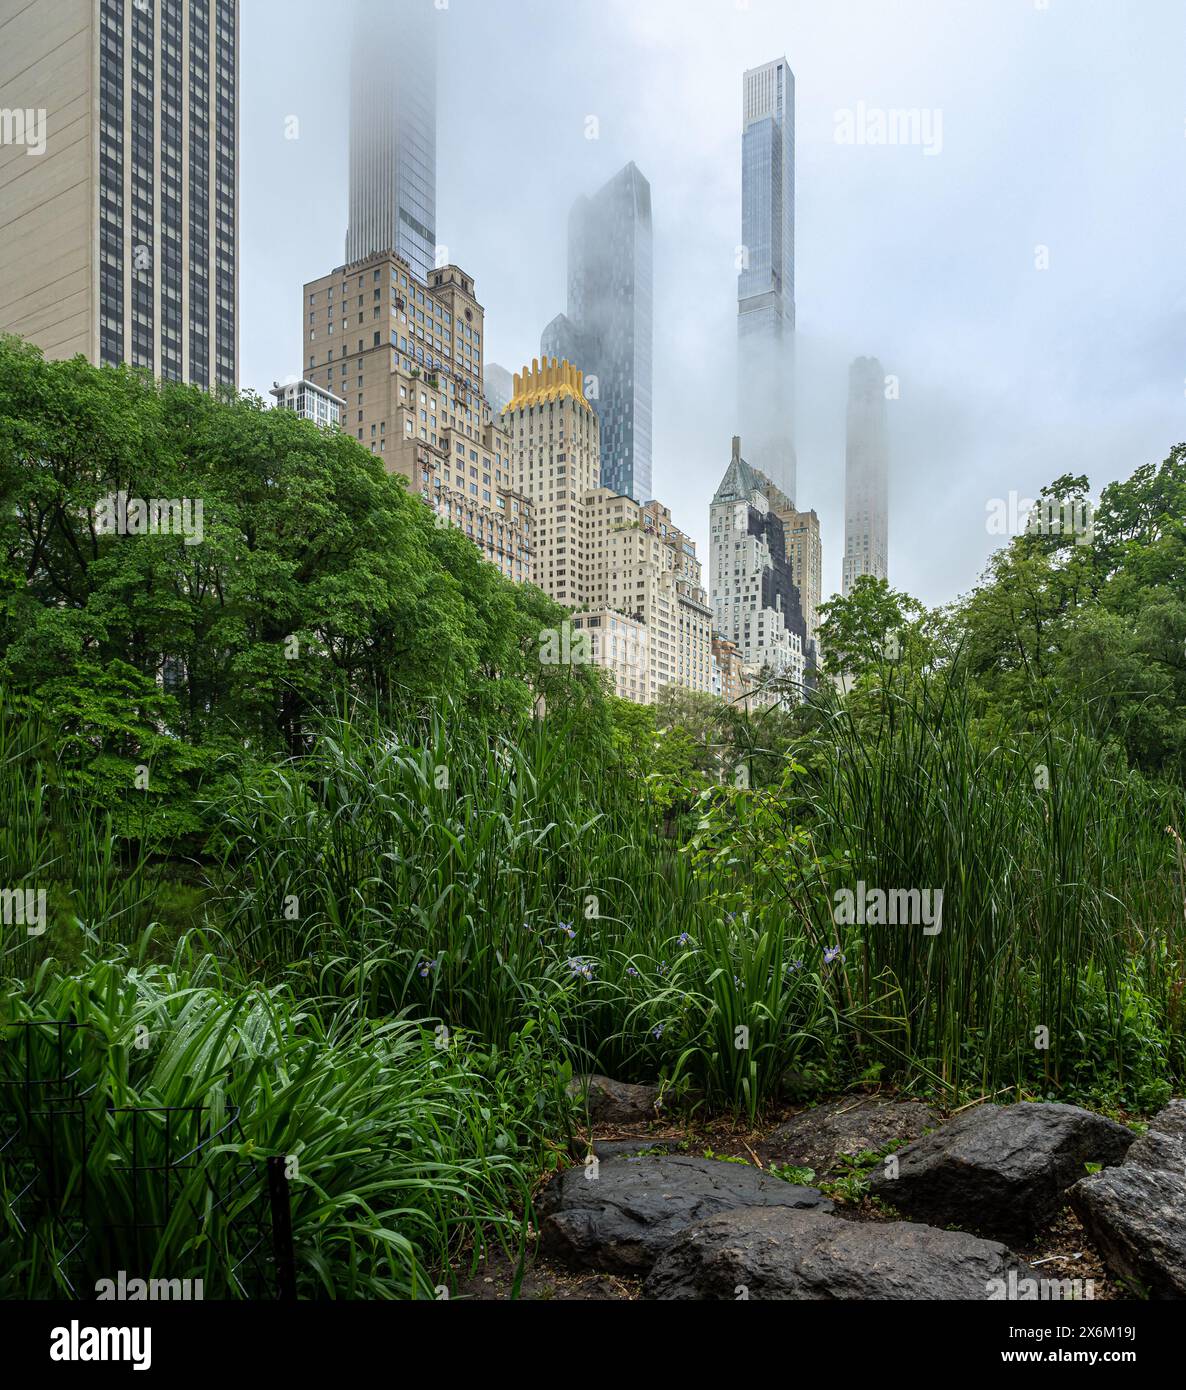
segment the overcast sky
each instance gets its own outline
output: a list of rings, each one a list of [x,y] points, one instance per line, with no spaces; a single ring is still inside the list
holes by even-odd
[[[843,543],[844,421],[848,362],[872,354],[901,381],[901,399],[890,402],[890,582],[935,605],[971,588],[998,539],[985,528],[989,500],[1033,493],[1063,471],[1087,472],[1095,490],[1186,440],[1186,3],[1182,0],[596,0],[449,0],[440,11],[437,238],[472,276],[486,313],[486,358],[514,370],[538,353],[541,328],[566,305],[566,211],[633,158],[651,184],[655,227],[655,493],[698,542],[707,580],[707,511],[735,433],[736,248],[740,240],[741,72],[785,54],[797,80],[798,505],[817,509],[823,531],[825,592],[839,589]],[[261,392],[301,368],[301,286],[342,263],[347,221],[348,5],[300,0],[241,0],[241,384]],[[917,108],[942,114],[942,150],[837,143],[837,112]],[[598,117],[599,139],[586,139],[589,115]]]

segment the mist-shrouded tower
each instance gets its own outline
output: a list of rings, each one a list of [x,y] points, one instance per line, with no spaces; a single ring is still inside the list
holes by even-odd
[[[650,185],[632,161],[590,198],[578,198],[570,214],[568,256],[568,313],[559,315],[543,330],[541,353],[577,364],[586,380],[601,427],[601,484],[641,503],[652,499],[653,319],[653,235]]]
[[[859,576],[868,574],[884,580],[888,577],[888,458],[889,452],[884,370],[877,358],[861,357],[852,362],[849,373],[845,489],[845,544],[842,594],[848,595]]]
[[[794,261],[795,205],[795,79],[784,56],[743,74],[742,190],[742,244],[739,255],[738,304],[738,403],[742,438],[746,439],[750,464],[769,477],[790,500],[796,497],[796,458],[794,445],[795,301]]]
[[[436,263],[436,29],[441,17],[432,0],[356,0],[352,42],[349,153],[349,223],[346,245],[346,264],[392,249],[407,261],[419,279],[426,282]]]

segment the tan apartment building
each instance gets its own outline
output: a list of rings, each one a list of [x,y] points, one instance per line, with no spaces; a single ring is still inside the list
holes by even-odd
[[[389,473],[401,474],[444,524],[459,527],[506,577],[522,583],[533,579],[533,509],[529,498],[516,485],[509,435],[492,413],[483,389],[484,311],[476,298],[473,279],[455,265],[432,270],[426,283],[418,280],[407,261],[389,250],[365,257],[306,284],[303,297],[304,377],[345,401],[341,427],[383,461]]]
[[[665,684],[707,691],[712,690],[711,613],[704,594],[694,543],[672,523],[670,511],[659,502],[641,503],[600,486],[600,436],[597,416],[583,392],[583,374],[576,365],[554,359],[535,360],[513,379],[513,396],[502,413],[515,453],[517,486],[533,500],[536,525],[536,582],[553,598],[574,610],[573,627],[590,633],[596,661],[612,672],[617,694],[646,704],[654,701]]]
[[[238,152],[238,7],[237,0],[0,0],[0,330],[29,339],[56,360],[81,354],[95,364],[128,362],[163,379],[234,388],[237,384]]]
[[[787,557],[791,569],[793,581],[798,589],[809,642],[817,643],[818,610],[822,602],[822,548],[819,520],[815,510],[799,511],[793,508],[776,507],[775,511],[783,523]]]

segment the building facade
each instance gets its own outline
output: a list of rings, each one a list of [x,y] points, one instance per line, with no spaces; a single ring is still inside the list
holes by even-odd
[[[352,34],[350,92],[349,173],[349,219],[345,256],[348,264],[392,249],[409,265],[420,283],[427,282],[438,261],[436,222],[436,175],[437,29],[443,14],[431,0],[357,0]]]
[[[783,524],[788,559],[792,579],[798,592],[805,625],[809,660],[814,657],[817,644],[818,611],[822,601],[822,546],[819,520],[815,510],[804,511],[776,506],[775,510]]]
[[[514,377],[514,391],[502,418],[512,444],[518,488],[532,500],[536,535],[536,583],[552,598],[572,610],[572,629],[588,637],[595,660],[612,672],[616,693],[641,703],[652,703],[666,684],[712,691],[712,616],[702,585],[694,542],[673,523],[669,509],[651,499],[645,505],[600,484],[600,429],[597,415],[584,393],[585,376],[579,366],[554,360],[533,363]]]
[[[580,198],[572,209],[569,224],[567,314],[558,315],[542,333],[541,357],[578,363],[585,375],[586,394],[599,418],[601,433],[601,473],[604,486],[641,502],[650,500],[652,488],[653,299],[653,238],[650,185],[632,161],[591,198]]]
[[[295,382],[275,383],[270,394],[276,398],[276,408],[289,410],[325,428],[340,427],[346,401],[305,378]]]
[[[861,357],[851,364],[849,378],[845,486],[845,542],[842,589],[847,596],[860,575],[870,575],[883,580],[888,577],[888,489],[889,449],[884,370],[877,358]]]
[[[444,523],[459,527],[508,578],[521,582],[533,579],[531,501],[515,487],[510,440],[488,405],[481,382],[484,318],[472,278],[455,265],[433,270],[427,282],[419,281],[408,263],[390,250],[339,268],[304,286],[302,321],[306,378],[345,401],[342,427],[384,461],[387,471],[401,475]]]
[[[739,438],[734,436],[731,460],[710,506],[710,565],[712,608],[716,635],[737,647],[747,672],[759,679],[777,678],[796,693],[804,683],[806,631],[798,593],[791,576],[782,521],[772,507],[769,482],[741,456]],[[775,697],[781,702],[799,697],[782,693]]]
[[[160,0],[145,6],[130,0],[0,0],[0,83],[8,129],[0,130],[0,329],[35,342],[53,359],[82,354],[94,364],[130,363],[166,380],[236,388],[238,372],[238,0]],[[12,114],[21,116],[18,141]]]
[[[780,58],[743,74],[742,197],[742,241],[739,250],[738,307],[738,406],[741,429],[752,466],[761,470],[789,499],[795,499],[797,482],[794,440],[795,308],[795,82],[785,58]]]

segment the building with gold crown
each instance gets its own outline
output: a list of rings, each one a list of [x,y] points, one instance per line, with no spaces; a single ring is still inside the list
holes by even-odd
[[[653,500],[643,503],[601,486],[599,420],[584,393],[581,367],[555,358],[534,361],[513,377],[513,395],[501,414],[514,465],[515,487],[531,502],[535,543],[535,582],[555,600],[573,610],[572,628],[586,634],[594,660],[611,672],[616,694],[640,703],[652,703],[666,684],[712,692],[712,611],[707,603],[693,541],[673,524],[669,510]]]
[[[488,403],[483,385],[484,311],[476,298],[472,278],[455,265],[432,270],[426,282],[418,279],[406,261],[389,250],[340,267],[303,287],[304,378],[343,399],[342,427],[384,462],[388,472],[399,473],[444,523],[456,526],[509,578],[522,583],[533,579],[532,506],[516,485],[509,437]]]

